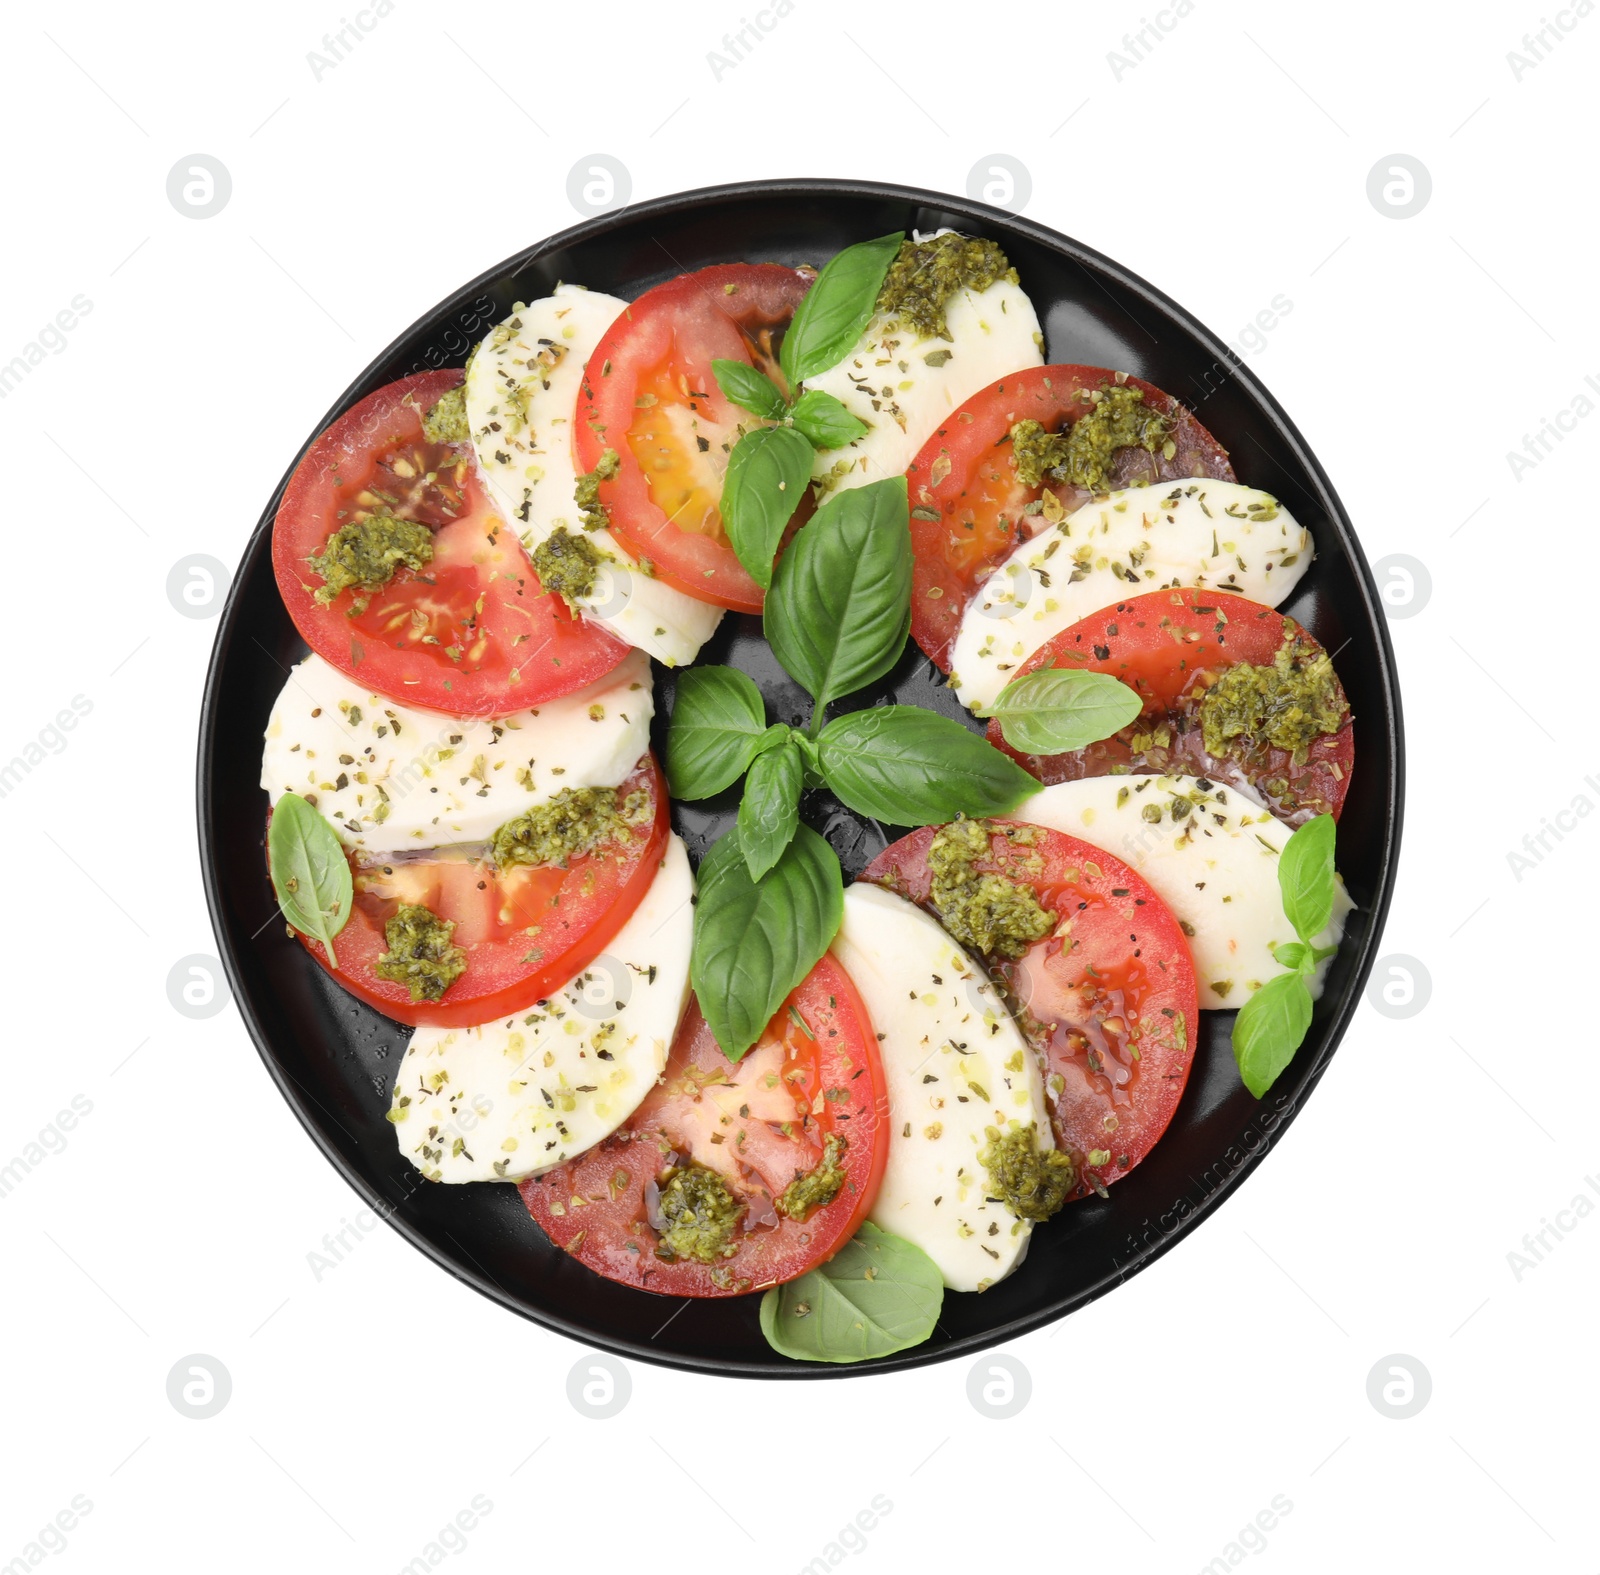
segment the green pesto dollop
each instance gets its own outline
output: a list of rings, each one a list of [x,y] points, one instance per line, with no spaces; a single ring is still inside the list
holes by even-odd
[[[1092,391],[1090,407],[1061,432],[1049,433],[1037,420],[1018,421],[1011,430],[1013,468],[1024,486],[1034,487],[1051,478],[1095,492],[1107,490],[1115,454],[1119,449],[1138,445],[1154,455],[1168,444],[1172,425],[1168,417],[1145,403],[1144,391],[1125,386]]]
[[[604,528],[609,524],[609,508],[599,500],[600,482],[612,480],[619,472],[620,464],[616,450],[607,448],[602,453],[593,470],[577,477],[574,495],[581,516],[584,529],[592,531]]]
[[[385,933],[388,949],[373,966],[380,979],[408,986],[412,1002],[438,1001],[467,968],[466,950],[453,944],[454,921],[444,920],[426,906],[402,903],[395,915],[386,922]]]
[[[845,1176],[842,1160],[848,1144],[842,1136],[833,1133],[826,1140],[821,1160],[810,1172],[793,1180],[776,1199],[776,1208],[790,1218],[802,1221],[817,1209],[827,1206],[835,1200],[844,1186]]]
[[[982,291],[1002,278],[1016,284],[1019,277],[996,242],[950,233],[923,241],[905,240],[888,270],[875,303],[876,312],[924,337],[949,338],[945,307],[959,289]]]
[[[1056,1148],[1039,1149],[1036,1122],[1002,1133],[995,1127],[985,1128],[987,1144],[978,1157],[989,1173],[991,1194],[1002,1199],[1017,1217],[1037,1222],[1049,1219],[1064,1206],[1077,1184],[1077,1169],[1070,1155]]]
[[[1310,745],[1319,737],[1337,732],[1349,708],[1326,654],[1305,640],[1299,629],[1286,621],[1285,638],[1270,666],[1238,663],[1230,667],[1203,694],[1199,707],[1204,746],[1212,756],[1246,753],[1261,740],[1290,753],[1296,765],[1304,765]]]
[[[583,600],[592,594],[597,580],[599,567],[607,558],[586,535],[574,535],[558,525],[532,552],[533,564],[543,589],[561,596],[575,612]]]
[[[1055,926],[1055,917],[1041,906],[1030,886],[995,873],[980,873],[975,866],[990,856],[993,822],[962,819],[941,828],[930,845],[927,862],[931,877],[930,897],[947,931],[959,942],[983,955],[1018,958],[1033,944],[1049,935]],[[1030,828],[1008,827],[1005,834],[1015,843],[1024,841]]]
[[[426,525],[381,511],[344,522],[328,539],[322,554],[308,559],[309,567],[326,582],[313,593],[318,603],[330,604],[345,590],[354,587],[372,593],[388,582],[401,565],[418,571],[433,558],[432,532]]]
[[[621,840],[629,831],[648,824],[654,813],[649,794],[634,790],[619,800],[616,788],[563,789],[552,801],[538,805],[500,826],[491,841],[492,859],[501,870],[517,865],[566,867],[575,859],[589,854],[604,845]]]
[[[443,444],[466,442],[471,438],[465,403],[465,384],[447,391],[424,415],[422,424],[425,437],[431,442]]]
[[[659,1203],[662,1225],[654,1255],[668,1263],[685,1258],[704,1264],[714,1264],[735,1254],[738,1249],[732,1238],[745,1206],[735,1199],[720,1175],[705,1166],[689,1164],[675,1170],[660,1190]]]

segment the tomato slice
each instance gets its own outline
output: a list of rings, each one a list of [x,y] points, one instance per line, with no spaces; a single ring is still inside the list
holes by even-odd
[[[786,387],[777,362],[777,344],[810,284],[810,277],[778,264],[721,264],[680,276],[647,292],[627,307],[596,347],[587,365],[575,431],[580,469],[592,473],[608,449],[617,455],[618,472],[599,486],[599,500],[610,512],[610,530],[662,580],[698,600],[741,611],[760,611],[764,597],[729,545],[718,508],[728,456],[741,424],[748,428],[762,423],[723,397],[710,364],[717,358],[744,361]]]
[[[514,530],[507,528],[476,468],[471,445],[429,441],[422,419],[440,398],[463,381],[458,370],[413,375],[379,389],[355,405],[313,442],[289,482],[274,525],[273,560],[278,586],[295,626],[309,645],[332,664],[388,698],[457,715],[499,716],[575,690],[605,675],[627,655],[629,647],[615,636],[576,617],[561,598],[544,592]],[[344,524],[383,511],[429,527],[433,557],[417,570],[403,565],[375,591],[350,586],[326,604],[315,597],[324,580],[307,561],[324,553],[330,536]]]
[[[1038,507],[1048,489],[1065,512],[1071,512],[1094,496],[1089,490],[1052,482],[1049,487],[1024,487],[1011,464],[1010,430],[1018,421],[1035,420],[1051,433],[1064,429],[1091,407],[1093,394],[1122,385],[1143,391],[1145,404],[1170,419],[1171,455],[1132,445],[1113,452],[1111,485],[1121,487],[1197,476],[1235,480],[1226,452],[1186,408],[1155,386],[1130,375],[1082,365],[1049,365],[1017,372],[995,382],[962,405],[925,444],[908,470],[914,567],[911,634],[923,651],[946,673],[963,612],[975,591],[1022,540],[1028,539],[1047,523],[1047,514]]]
[[[668,792],[655,757],[647,755],[617,790],[619,797],[641,790],[650,796],[652,818],[616,841],[561,866],[516,866],[500,872],[473,848],[429,850],[413,856],[351,856],[355,892],[349,920],[334,942],[336,968],[321,941],[298,935],[309,953],[342,987],[386,1015],[410,1026],[468,1027],[506,1017],[552,995],[598,957],[640,904],[662,862],[670,829]],[[420,905],[456,926],[449,940],[465,952],[465,968],[437,1001],[414,1001],[409,986],[380,977],[375,966],[389,948],[385,927],[403,903]]]
[[[1206,751],[1199,713],[1200,699],[1228,668],[1240,663],[1269,668],[1286,644],[1299,664],[1327,661],[1323,646],[1296,621],[1255,601],[1224,593],[1170,589],[1146,593],[1102,610],[1064,630],[1020,666],[1012,682],[1033,671],[1050,668],[1108,673],[1134,688],[1146,702],[1140,718],[1119,733],[1076,752],[1040,757],[1007,746],[997,721],[989,722],[988,739],[1047,785],[1088,777],[1123,773],[1186,774],[1240,786],[1265,801],[1278,817],[1295,826],[1323,812],[1338,817],[1349,788],[1354,756],[1353,728],[1342,686],[1329,668],[1344,719],[1335,732],[1318,735],[1297,764],[1293,752],[1256,733],[1244,733],[1219,756]]]
[[[975,862],[975,873],[1000,875],[1031,888],[1040,905],[1058,918],[1057,930],[1013,959],[993,955],[982,959],[1009,994],[1019,1025],[1039,1055],[1057,1146],[1072,1153],[1081,1175],[1076,1197],[1100,1191],[1139,1164],[1165,1130],[1180,1101],[1192,1065],[1198,1006],[1195,970],[1180,924],[1149,884],[1115,857],[1074,837],[1015,821],[990,821],[990,856]],[[938,828],[923,828],[892,844],[860,875],[921,904],[936,917],[927,858]],[[1015,843],[1005,832],[1024,826],[1024,839]]]
[[[604,1277],[664,1295],[711,1297],[745,1294],[796,1278],[833,1256],[850,1239],[875,1199],[888,1155],[887,1095],[877,1042],[865,1009],[844,968],[826,955],[788,998],[757,1045],[737,1064],[726,1060],[692,999],[662,1078],[626,1127],[572,1163],[521,1185],[525,1204],[553,1242]],[[662,1240],[661,1192],[675,1171],[693,1166],[713,1171],[742,1210],[727,1255],[708,1263],[669,1253]],[[819,1165],[834,1139],[842,1140],[843,1181],[834,1197],[795,1219],[776,1206],[790,1184]]]

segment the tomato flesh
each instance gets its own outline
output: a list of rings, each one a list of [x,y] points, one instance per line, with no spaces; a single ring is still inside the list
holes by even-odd
[[[567,1166],[522,1184],[523,1200],[552,1242],[604,1277],[664,1295],[710,1297],[745,1294],[796,1278],[833,1256],[851,1238],[875,1199],[888,1156],[887,1095],[875,1036],[862,1002],[843,967],[826,955],[785,1002],[756,1046],[737,1064],[726,1059],[692,999],[660,1082],[624,1128]],[[687,1161],[712,1169],[744,1207],[732,1255],[708,1265],[683,1256],[670,1261],[658,1255],[659,1191],[663,1174]],[[844,1185],[834,1199],[797,1221],[773,1206],[788,1184],[817,1165],[831,1136],[844,1138]]]
[[[1021,822],[995,821],[988,856],[975,869],[1023,883],[1058,921],[1056,932],[1028,948],[1019,958],[982,959],[1008,992],[1020,1026],[1039,1057],[1057,1146],[1071,1153],[1080,1170],[1076,1198],[1100,1191],[1136,1166],[1164,1132],[1180,1102],[1193,1060],[1193,1037],[1198,1025],[1197,985],[1188,943],[1171,911],[1137,873],[1099,848],[1059,832],[1028,826],[1028,841],[1014,844],[1003,831]],[[938,828],[924,828],[889,846],[859,877],[895,891],[933,912],[928,855]]]
[[[321,941],[297,935],[309,953],[342,987],[386,1015],[408,1025],[471,1026],[506,1017],[552,995],[596,959],[636,909],[658,871],[670,829],[668,793],[654,756],[647,756],[617,790],[620,797],[639,790],[651,795],[652,820],[567,866],[515,866],[499,872],[472,849],[437,849],[418,856],[350,858],[355,889],[350,919],[334,941],[335,967]],[[389,950],[384,927],[402,903],[419,904],[456,925],[451,941],[466,952],[466,968],[437,1001],[412,1001],[408,986],[381,978],[375,970],[379,957]]]
[[[1354,758],[1353,728],[1347,705],[1341,727],[1307,745],[1303,762],[1265,738],[1245,735],[1222,757],[1206,752],[1197,708],[1206,688],[1237,662],[1269,667],[1286,638],[1301,641],[1309,661],[1327,657],[1320,644],[1292,618],[1243,597],[1196,590],[1161,590],[1121,601],[1063,630],[1019,667],[1012,680],[1049,668],[1106,673],[1133,687],[1145,702],[1140,718],[1111,737],[1074,752],[1039,757],[1010,748],[996,719],[989,722],[988,739],[1047,785],[1115,773],[1187,774],[1241,786],[1262,799],[1282,819],[1295,826],[1323,812],[1338,817],[1349,788]]]
[[[1086,395],[1116,385],[1143,390],[1146,405],[1170,418],[1171,456],[1132,446],[1115,451],[1110,482],[1116,487],[1199,476],[1235,480],[1226,452],[1186,408],[1155,386],[1133,376],[1081,365],[1049,365],[1009,374],[967,400],[929,439],[908,469],[914,566],[911,634],[923,651],[945,672],[964,611],[974,592],[1012,551],[1046,524],[1046,514],[1035,507],[1048,489],[1069,514],[1092,497],[1089,491],[1059,483],[1030,488],[1021,484],[1011,463],[1010,430],[1016,422],[1032,419],[1054,433],[1091,408]]]
[[[711,366],[714,359],[743,360],[786,387],[777,363],[777,344],[809,284],[808,276],[776,264],[722,264],[678,277],[647,292],[626,309],[603,337],[587,364],[575,431],[580,468],[593,472],[607,449],[617,454],[618,472],[598,488],[613,534],[664,581],[698,600],[742,611],[760,611],[764,595],[730,547],[719,510],[723,476],[738,429],[763,423],[723,397]]]
[[[409,377],[379,389],[352,408],[314,441],[286,487],[273,532],[273,568],[286,606],[302,638],[327,661],[388,698],[457,715],[500,716],[570,692],[602,677],[626,657],[629,647],[615,636],[576,617],[561,598],[544,592],[514,530],[507,527],[476,469],[470,444],[433,443],[423,431],[423,416],[463,375],[446,369]],[[340,525],[381,509],[430,527],[433,558],[417,570],[402,566],[377,589],[347,588],[326,605],[315,598],[323,580],[310,565]]]

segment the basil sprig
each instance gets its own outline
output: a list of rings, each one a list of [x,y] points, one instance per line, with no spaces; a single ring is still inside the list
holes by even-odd
[[[1336,948],[1318,948],[1313,941],[1329,926],[1337,883],[1335,868],[1335,827],[1331,816],[1320,815],[1305,823],[1290,837],[1280,856],[1278,874],[1285,914],[1300,940],[1277,945],[1274,960],[1291,971],[1269,981],[1243,1004],[1235,1021],[1231,1044],[1244,1084],[1257,1099],[1264,1097],[1305,1039],[1312,1019],[1313,1004],[1307,980]]]
[[[338,966],[332,942],[348,922],[352,905],[353,879],[343,845],[327,821],[300,794],[285,793],[274,806],[268,831],[269,871],[280,908],[289,925],[325,945],[331,965]]]
[[[942,1307],[943,1285],[939,1269],[919,1247],[863,1221],[855,1237],[827,1263],[794,1280],[765,1292],[760,1307],[760,1325],[770,1345],[780,1353],[800,1361],[851,1362],[886,1356],[921,1343],[933,1333]]]
[[[987,714],[999,720],[1001,734],[1010,746],[1025,753],[1045,755],[1078,750],[1111,736],[1140,716],[1144,703],[1134,690],[1109,674],[1045,668],[1009,682]]]

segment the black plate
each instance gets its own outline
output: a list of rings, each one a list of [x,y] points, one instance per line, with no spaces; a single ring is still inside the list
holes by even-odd
[[[682,271],[729,260],[821,263],[842,246],[891,231],[951,226],[1000,241],[1039,311],[1050,361],[1097,364],[1135,373],[1192,405],[1232,454],[1241,479],[1277,494],[1316,535],[1318,560],[1286,607],[1334,653],[1356,718],[1357,766],[1340,825],[1340,867],[1356,905],[1305,1046],[1267,1100],[1258,1104],[1241,1086],[1228,1044],[1232,1016],[1208,1012],[1187,1094],[1162,1143],[1104,1199],[1083,1200],[1035,1232],[1026,1264],[986,1294],[948,1296],[940,1329],[926,1345],[864,1367],[789,1362],[763,1342],[754,1297],[684,1305],[604,1281],[549,1245],[510,1186],[427,1186],[401,1156],[385,1114],[391,1078],[408,1032],[342,993],[284,933],[263,871],[264,798],[258,785],[262,731],[287,669],[306,652],[275,590],[269,533],[283,484],[269,501],[235,578],[220,624],[203,706],[199,755],[199,836],[207,895],[228,977],[246,1024],[272,1076],[308,1132],[360,1195],[435,1262],[504,1306],[550,1328],[634,1358],[728,1375],[825,1377],[909,1367],[974,1352],[1040,1326],[1093,1300],[1148,1263],[1208,1215],[1254,1165],[1317,1083],[1359,1002],[1389,902],[1400,833],[1403,772],[1399,696],[1390,646],[1368,566],[1330,482],[1287,416],[1222,343],[1164,295],[1109,260],[1043,226],[967,200],[904,188],[822,180],[785,180],[711,188],[636,205],[541,242],[463,288],[408,328],[342,395],[317,430],[379,385],[421,369],[461,364],[470,346],[519,299],[536,299],[568,279],[629,298]],[[760,682],[776,717],[803,722],[810,706],[761,641],[758,619],[728,617],[705,657],[743,667]],[[817,794],[805,811],[853,874],[893,835]],[[897,671],[859,704],[896,697],[972,723],[911,646]],[[734,798],[675,810],[675,823],[696,856],[732,821]],[[672,698],[671,676],[659,668],[657,740]]]

